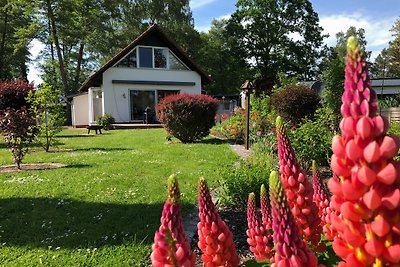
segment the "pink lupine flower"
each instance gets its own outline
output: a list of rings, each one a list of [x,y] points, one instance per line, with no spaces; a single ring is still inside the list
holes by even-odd
[[[320,225],[320,219],[318,215],[318,207],[313,201],[313,189],[311,184],[308,180],[305,172],[301,168],[298,162],[294,151],[291,145],[280,117],[278,117],[276,121],[276,126],[278,141],[278,154],[280,166],[280,178],[283,186],[292,212],[300,229],[300,233],[306,241],[310,241],[314,248],[318,250],[321,248],[317,245],[320,241],[322,231],[322,227]]]
[[[254,255],[257,260],[267,260],[271,261],[273,255],[272,248],[273,250],[272,238],[271,233],[270,235],[269,230],[264,227],[256,211],[256,206],[255,197],[254,193],[250,193],[248,198],[247,215],[248,229],[246,233],[248,237],[247,242],[250,246],[250,250]]]
[[[262,131],[258,131],[256,132],[257,136],[261,136],[262,135]]]
[[[371,88],[364,53],[360,49],[359,43],[354,37],[350,37],[347,46],[348,52],[346,61],[345,80],[345,90],[343,94],[341,111],[343,118],[340,124],[342,136],[334,136],[332,143],[333,154],[331,161],[331,168],[340,179],[331,178],[327,184],[333,195],[331,199],[332,208],[341,215],[331,214],[332,226],[338,231],[338,235],[334,238],[333,247],[336,253],[344,260],[338,266],[400,266],[400,163],[392,158],[397,155],[400,143],[398,137],[386,135],[388,124],[387,120],[377,114],[378,105],[375,92]]]
[[[317,258],[309,248],[306,243],[301,237],[296,221],[291,211],[281,182],[277,172],[273,171],[270,176],[269,182],[271,207],[273,224],[273,238],[276,251],[274,258],[274,263],[270,266],[275,267],[285,266],[289,267],[296,266],[313,267],[317,266]]]
[[[334,230],[331,226],[330,216],[332,212],[330,205],[330,197],[326,187],[322,180],[321,176],[318,170],[318,166],[314,160],[312,163],[312,177],[314,194],[313,195],[313,200],[317,205],[319,209],[319,216],[321,219],[321,226],[325,234],[326,239],[333,240],[333,238],[336,234]]]
[[[204,178],[200,177],[198,184],[199,213],[200,221],[197,226],[199,239],[198,245],[202,252],[201,258],[205,266],[217,266],[232,267],[236,266],[240,263],[240,259],[237,254],[235,245],[233,241],[232,233],[218,214],[212,201],[208,186]]]
[[[159,267],[170,266],[193,267],[195,266],[195,254],[190,251],[190,244],[183,228],[180,206],[179,202],[180,200],[180,193],[177,181],[175,177],[171,175],[168,180],[168,189],[169,195],[162,212],[161,223],[159,229],[155,234],[154,243],[152,246],[151,260],[152,266]]]
[[[272,229],[271,209],[270,205],[269,196],[267,193],[266,189],[264,184],[262,184],[260,191],[260,201],[262,217],[262,222],[265,229],[268,230]]]

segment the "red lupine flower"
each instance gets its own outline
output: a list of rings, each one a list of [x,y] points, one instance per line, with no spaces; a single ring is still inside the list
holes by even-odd
[[[159,267],[170,266],[195,267],[195,254],[190,251],[190,244],[183,228],[180,206],[179,202],[180,200],[180,193],[177,181],[175,177],[171,175],[168,180],[168,189],[169,195],[162,212],[161,223],[159,229],[155,234],[154,243],[152,246],[152,251],[151,256],[152,266]]]
[[[240,263],[240,259],[237,254],[235,245],[233,241],[232,234],[229,229],[219,216],[213,203],[211,197],[207,184],[204,178],[200,177],[198,184],[199,213],[200,221],[197,226],[199,239],[198,245],[202,252],[201,258],[205,266],[217,266],[232,267],[236,266]]]
[[[262,184],[260,191],[260,201],[262,217],[262,221],[264,228],[268,230],[272,229],[271,209],[269,198],[269,195],[268,195],[264,184]]]
[[[272,236],[269,232],[269,230],[264,227],[256,211],[256,206],[255,197],[254,193],[250,193],[248,198],[247,215],[248,229],[246,233],[248,237],[247,242],[250,246],[250,250],[254,255],[257,260],[269,260],[269,261],[273,260],[272,256],[273,256],[272,248],[273,248],[272,240]]]
[[[276,250],[274,258],[274,263],[270,266],[275,267],[285,266],[289,267],[296,266],[313,267],[317,266],[317,258],[309,248],[304,240],[302,240],[299,228],[291,211],[282,185],[277,172],[273,171],[270,176],[269,182],[271,207],[273,224],[273,238]]]
[[[312,177],[314,194],[313,195],[313,200],[317,205],[319,209],[319,216],[321,219],[321,226],[325,234],[326,239],[332,240],[336,234],[334,230],[331,226],[330,216],[332,212],[330,205],[330,198],[329,194],[325,185],[322,181],[320,174],[318,170],[318,166],[314,160],[312,163]]]
[[[313,189],[311,184],[308,180],[305,172],[301,169],[296,157],[295,153],[291,145],[280,117],[278,117],[276,121],[276,125],[278,141],[278,154],[280,166],[281,180],[283,186],[292,212],[300,229],[300,233],[306,241],[310,241],[315,249],[319,249],[318,244],[321,238],[322,228],[320,225],[320,219],[318,215],[318,207],[313,201]]]
[[[386,135],[388,124],[387,120],[377,114],[378,105],[375,92],[371,88],[364,53],[360,49],[359,43],[354,37],[350,37],[347,44],[348,52],[346,61],[345,82],[341,111],[343,118],[340,125],[342,136],[334,136],[332,143],[333,154],[331,161],[331,168],[340,179],[331,178],[327,184],[333,194],[332,199],[332,208],[341,215],[331,214],[332,226],[338,231],[338,235],[334,238],[333,247],[335,251],[344,261],[338,266],[400,266],[400,163],[392,158],[398,153],[400,143],[398,137]]]
[[[229,115],[226,113],[224,113],[220,115],[222,119],[226,119]]]

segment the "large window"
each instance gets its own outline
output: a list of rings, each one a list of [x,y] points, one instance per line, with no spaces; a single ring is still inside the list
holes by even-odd
[[[153,68],[160,69],[183,70],[189,70],[168,48],[152,47],[139,46],[133,50],[126,56],[115,65],[115,67],[138,68]]]
[[[153,61],[152,48],[150,47],[139,47],[139,62],[140,62],[139,66],[142,68],[153,68]]]
[[[136,68],[137,66],[137,52],[135,48],[132,52],[131,52],[120,61],[116,66],[117,67],[121,67]]]
[[[157,68],[167,68],[167,62],[168,50],[164,48],[154,48],[154,67]]]

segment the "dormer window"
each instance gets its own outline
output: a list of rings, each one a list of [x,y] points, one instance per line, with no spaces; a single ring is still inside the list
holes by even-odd
[[[168,48],[158,47],[138,46],[133,50],[126,56],[115,65],[115,67],[142,68],[168,69],[173,70],[189,70]]]

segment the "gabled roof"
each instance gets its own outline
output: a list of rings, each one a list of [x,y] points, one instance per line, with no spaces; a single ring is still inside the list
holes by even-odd
[[[95,72],[89,76],[79,89],[79,92],[87,91],[89,87],[95,86],[99,86],[102,82],[102,75],[107,69],[111,67],[130,52],[138,45],[142,43],[148,38],[154,35],[161,39],[174,54],[191,70],[199,73],[201,77],[202,84],[208,84],[212,81],[208,74],[205,72],[196,64],[190,58],[175,42],[164,33],[158,25],[154,24],[145,31],[126,47],[123,49],[112,58]]]

